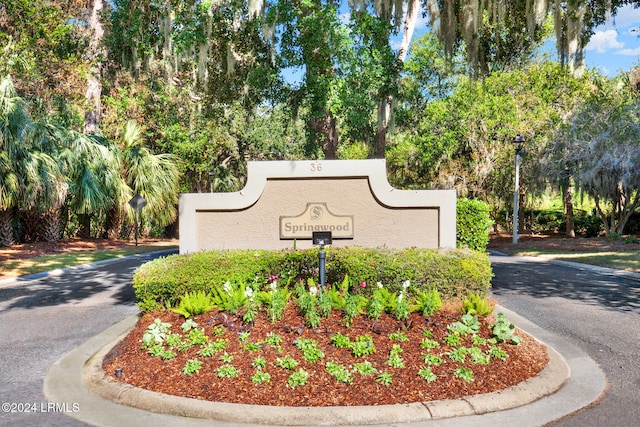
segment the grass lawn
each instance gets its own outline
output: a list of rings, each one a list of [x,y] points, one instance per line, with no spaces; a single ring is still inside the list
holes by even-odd
[[[556,250],[542,249],[515,250],[509,251],[510,254],[521,256],[537,256],[550,259],[561,260],[594,265],[635,272],[640,272],[640,251],[635,250],[580,252],[565,252]]]
[[[68,267],[107,259],[124,257],[130,255],[172,248],[168,246],[163,247],[151,245],[150,246],[142,245],[113,249],[100,249],[91,251],[71,252],[47,254],[26,259],[9,259],[0,263],[0,278],[5,277],[14,277],[48,271],[60,268]]]

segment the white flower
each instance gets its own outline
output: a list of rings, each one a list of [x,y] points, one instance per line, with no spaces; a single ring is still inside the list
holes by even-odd
[[[251,287],[247,287],[245,290],[244,295],[251,300],[253,299],[253,289]]]
[[[403,293],[405,292],[401,291],[398,296],[398,301],[399,303],[402,302],[403,297]]]
[[[315,296],[317,294],[318,290],[316,286],[312,286],[309,288],[309,292],[311,296]]]
[[[276,281],[274,281],[270,283],[269,286],[272,292],[274,292],[276,291],[278,282]]]
[[[381,282],[377,282],[377,286],[380,290],[381,289],[383,288],[383,284]]]
[[[223,286],[223,290],[229,294],[230,296],[231,294],[231,285],[229,281],[226,281]]]
[[[404,285],[402,285],[404,290],[405,290],[410,286],[410,282],[411,281],[407,280],[402,284]]]

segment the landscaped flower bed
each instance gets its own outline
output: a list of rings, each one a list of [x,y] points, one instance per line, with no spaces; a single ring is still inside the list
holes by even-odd
[[[368,299],[359,295],[358,289],[367,284],[350,284],[346,279],[342,286],[320,293],[311,281],[309,286],[298,284],[293,294],[285,288],[278,288],[272,276],[269,289],[260,293],[247,286],[226,285],[216,294],[206,298],[192,294],[175,310],[158,310],[144,314],[135,329],[105,357],[103,366],[108,376],[114,376],[117,369],[122,374],[117,380],[158,392],[207,400],[267,405],[316,406],[393,404],[455,398],[463,396],[500,390],[532,377],[545,367],[548,359],[544,346],[514,328],[503,316],[486,315],[489,311],[484,298],[467,299],[463,315],[460,304],[448,304],[443,310],[436,295],[408,298],[408,282],[400,292],[389,292],[376,284]],[[209,303],[211,311],[200,314],[193,313]]]

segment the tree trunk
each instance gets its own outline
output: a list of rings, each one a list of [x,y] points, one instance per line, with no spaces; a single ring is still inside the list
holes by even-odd
[[[566,220],[565,235],[569,237],[575,237],[575,224],[574,220],[573,197],[573,177],[570,173],[562,184],[563,202],[564,208],[564,212]]]
[[[78,237],[85,239],[91,238],[91,218],[90,214],[78,214],[78,219],[80,227],[78,231]]]
[[[106,222],[105,227],[105,237],[111,240],[115,240],[120,238],[121,234],[122,226],[124,222],[124,216],[118,207],[114,205],[107,214]]]
[[[91,109],[85,113],[84,133],[90,135],[98,132],[101,116],[101,92],[102,88],[100,78],[101,80],[102,65],[101,60],[104,53],[101,45],[104,32],[100,19],[100,15],[103,9],[103,0],[93,0],[90,18],[90,23],[91,37],[89,43],[89,59],[91,64],[88,75],[87,90],[85,95],[87,102]]]
[[[11,210],[0,210],[0,247],[10,247],[15,243],[12,226],[12,215]]]
[[[317,119],[311,118],[310,121],[312,127],[318,134],[322,135],[322,139],[321,144],[325,159],[337,159],[338,134],[337,130],[336,121],[331,112],[327,112],[323,119]]]
[[[60,240],[61,233],[60,220],[60,214],[61,212],[59,208],[52,208],[43,213],[42,220],[42,238],[44,241],[52,243]]]
[[[389,126],[393,121],[393,108],[394,100],[392,95],[384,94],[378,103],[378,119],[375,142],[374,155],[375,158],[385,158],[386,146],[386,137],[389,130]],[[409,0],[403,30],[403,36],[397,57],[400,62],[404,62],[406,57],[420,9],[420,0]],[[397,78],[395,83],[399,84],[399,78]]]

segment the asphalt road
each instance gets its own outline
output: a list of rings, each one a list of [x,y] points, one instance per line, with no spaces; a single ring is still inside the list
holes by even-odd
[[[135,268],[148,260],[150,256],[138,256],[134,259],[102,264],[90,269],[81,269],[39,279],[0,285],[0,401],[3,405],[0,411],[0,426],[84,426],[64,413],[81,410],[70,401],[66,405],[50,406],[43,394],[43,381],[49,369],[60,357],[119,321],[137,312],[130,280]],[[640,426],[640,276],[624,275],[554,264],[523,258],[491,256],[495,276],[493,295],[501,304],[546,329],[565,338],[591,356],[604,370],[611,385],[599,404],[556,423],[561,426]]]
[[[0,426],[27,426],[68,427],[86,425],[64,414],[79,410],[71,401],[66,405],[50,406],[43,395],[43,381],[50,367],[65,354],[116,323],[138,311],[130,281],[136,267],[149,260],[153,256],[147,254],[116,262],[96,263],[95,268],[87,269],[82,268],[35,280],[21,281],[14,284],[0,284],[0,405]]]
[[[609,388],[599,404],[557,422],[553,425],[567,427],[640,426],[640,275],[614,272],[605,269],[568,266],[563,264],[550,263],[531,258],[491,256],[495,276],[493,282],[493,296],[504,306],[543,328],[564,338],[581,349],[600,365],[607,377]]]

